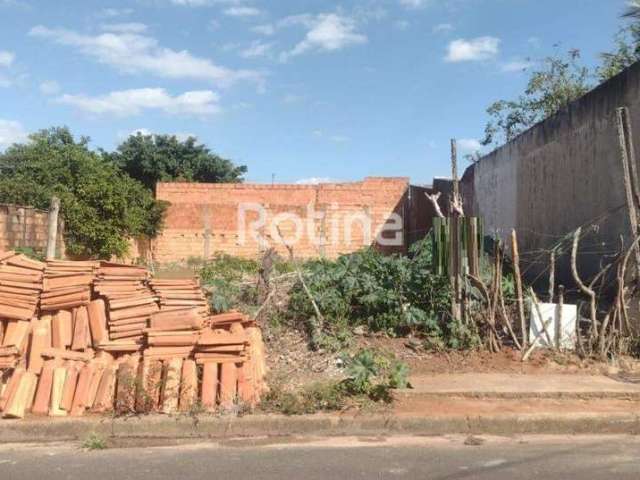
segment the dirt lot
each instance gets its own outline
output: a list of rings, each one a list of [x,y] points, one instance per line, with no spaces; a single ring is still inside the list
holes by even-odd
[[[508,349],[498,353],[491,353],[487,351],[439,352],[424,351],[418,341],[405,338],[391,338],[383,336],[363,336],[354,336],[353,344],[347,350],[354,352],[361,348],[373,348],[393,354],[410,365],[411,375],[422,375],[456,373],[570,374],[601,374],[612,375],[628,372],[637,374],[640,370],[640,365],[637,360],[627,359],[605,363],[592,360],[582,360],[573,354],[562,354],[546,351],[535,352],[526,363],[520,360],[520,352]],[[341,377],[343,373],[341,358],[342,353],[316,352],[309,350],[306,336],[295,330],[284,328],[275,332],[265,331],[265,337],[271,381],[275,381],[284,386],[295,388],[308,383]]]

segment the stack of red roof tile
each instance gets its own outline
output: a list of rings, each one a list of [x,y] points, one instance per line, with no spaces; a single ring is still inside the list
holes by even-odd
[[[0,252],[0,368],[10,368],[16,366],[21,356],[26,353],[28,336],[32,326],[32,319],[36,313],[40,294],[42,288],[43,272],[45,264],[28,258],[23,255],[12,252]]]
[[[0,252],[0,407],[3,417],[20,418],[27,413],[54,416],[81,415],[87,412],[103,412],[115,409],[122,412],[136,412],[189,410],[200,401],[207,409],[230,408],[237,402],[255,405],[264,389],[265,360],[260,330],[246,317],[236,312],[211,316],[203,315],[204,296],[192,280],[153,281],[153,291],[149,285],[148,273],[144,268],[103,262],[48,262],[46,266],[20,255]]]
[[[23,255],[12,252],[0,252],[0,318],[23,321],[30,320],[35,313],[40,293],[42,289],[43,271],[45,267],[44,263],[32,260]]]
[[[41,310],[50,311],[67,310],[88,304],[91,298],[91,286],[94,280],[95,272],[99,264],[98,262],[80,262],[55,260],[47,262],[44,276],[43,289],[41,297]]]
[[[206,316],[208,312],[207,301],[204,295],[201,287],[198,281],[194,279],[152,279],[149,283],[159,301],[161,310],[165,311],[170,310],[180,310],[188,308],[196,308],[199,313]]]
[[[159,309],[152,292],[146,284],[149,274],[145,268],[134,266],[103,262],[98,271],[98,278],[94,285],[96,292],[105,298],[108,311],[108,321],[109,339],[113,341],[124,341],[128,343],[142,344],[144,329],[148,327],[148,322],[152,313],[157,312]]]

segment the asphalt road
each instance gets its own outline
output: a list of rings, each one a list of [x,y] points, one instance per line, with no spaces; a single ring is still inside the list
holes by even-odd
[[[312,442],[291,441],[283,443],[242,441],[165,447],[118,447],[97,451],[84,451],[76,445],[64,444],[35,446],[23,445],[0,445],[0,480],[73,479],[92,480],[113,479],[128,480],[189,479],[272,479],[276,480],[355,479],[525,479],[548,480],[575,478],[583,480],[606,479],[640,479],[640,437],[617,436],[613,437],[525,437],[513,439],[481,437],[485,440],[481,445],[465,445],[465,437],[398,437],[386,439],[322,439]]]

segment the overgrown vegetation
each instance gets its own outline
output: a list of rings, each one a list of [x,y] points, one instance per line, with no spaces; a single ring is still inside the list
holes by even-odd
[[[235,307],[244,310],[252,310],[259,307],[258,276],[261,268],[259,261],[232,256],[218,251],[211,260],[204,262],[200,259],[189,259],[188,263],[197,268],[198,274],[203,284],[207,287],[211,294],[210,299],[210,305],[215,312],[223,312]],[[276,257],[271,274],[273,277],[292,272],[294,267],[292,262]]]
[[[215,254],[214,258],[201,266],[199,273],[202,283],[210,290],[210,304],[213,311],[219,313],[235,308],[242,304],[254,304],[257,298],[256,285],[256,279],[259,267],[257,261],[233,256],[219,252]]]
[[[613,77],[640,59],[640,2],[633,0],[622,16],[625,22],[614,37],[614,47],[612,51],[604,52],[600,55],[600,64],[592,70],[581,63],[579,49],[570,49],[566,54],[550,56],[541,60],[529,62],[531,66],[527,68],[529,78],[524,93],[513,100],[501,99],[491,104],[487,110],[489,118],[485,128],[485,136],[481,143],[485,145],[498,146],[511,140],[535,124],[553,115],[573,101],[577,99],[594,87],[594,81],[603,82]],[[474,159],[480,154],[476,153],[470,156]]]
[[[372,331],[385,332],[391,335],[420,334],[443,339],[444,343],[449,343],[452,335],[456,334],[447,314],[450,308],[450,287],[447,278],[433,274],[430,240],[426,239],[413,246],[410,256],[396,255],[385,255],[371,248],[342,256],[336,260],[317,260],[306,263],[303,270],[305,281],[324,319],[323,329],[326,334],[337,335],[342,329],[363,326]],[[298,281],[291,290],[287,313],[291,319],[305,321],[317,315],[302,285]]]
[[[338,380],[312,383],[297,391],[286,391],[277,385],[273,385],[261,404],[262,410],[273,411],[289,415],[311,414],[321,411],[336,411],[356,406],[361,407],[373,404],[383,404],[392,402],[392,390],[409,387],[408,379],[409,369],[406,364],[375,350],[364,349],[351,356],[344,357],[346,375],[344,379]]]

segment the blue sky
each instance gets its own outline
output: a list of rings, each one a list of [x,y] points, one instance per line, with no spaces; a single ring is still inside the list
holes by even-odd
[[[365,176],[411,176],[413,183],[430,183],[432,177],[448,175],[449,137],[459,138],[461,151],[468,150],[483,133],[486,108],[493,100],[517,96],[527,82],[521,68],[530,59],[539,59],[560,49],[580,48],[586,64],[596,63],[598,53],[610,47],[625,0],[349,0],[341,2],[313,0],[194,0],[74,1],[0,0],[0,142],[0,149],[35,130],[54,125],[68,125],[76,135],[90,135],[93,147],[112,149],[134,130],[195,136],[219,154],[249,167],[247,180],[259,182],[293,182],[309,179],[357,180]]]

